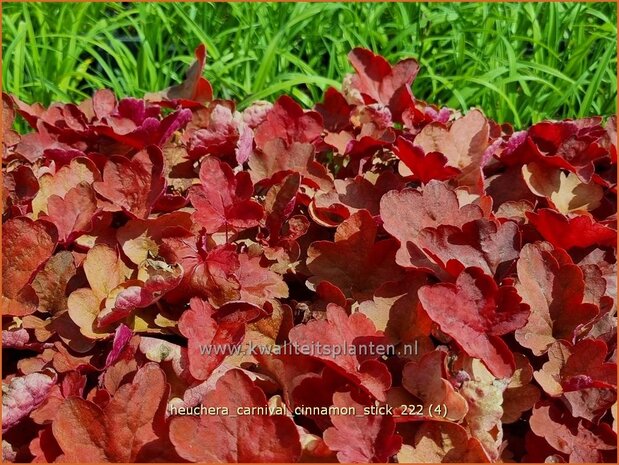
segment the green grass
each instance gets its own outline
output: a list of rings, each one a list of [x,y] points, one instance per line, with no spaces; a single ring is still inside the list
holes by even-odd
[[[413,89],[416,96],[427,101],[462,109],[477,105],[498,122],[512,122],[517,128],[545,119],[616,114],[617,11],[615,3],[442,3],[130,3],[2,3],[3,89],[28,102],[75,101],[89,97],[95,88],[109,87],[119,95],[140,96],[180,80],[198,42],[206,43],[209,56],[205,73],[219,97],[236,99],[242,107],[257,99],[272,100],[282,93],[291,94],[307,107],[320,100],[325,87],[338,85],[351,69],[345,56],[355,46],[365,46],[393,61],[407,57],[416,57],[422,67]]]

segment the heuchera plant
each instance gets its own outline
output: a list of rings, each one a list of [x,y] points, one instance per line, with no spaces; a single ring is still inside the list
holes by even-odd
[[[3,94],[3,221],[2,230],[3,460],[49,462],[259,462],[498,462],[616,462],[616,240],[616,117],[542,122],[522,131],[487,119],[479,108],[464,113],[416,100],[410,89],[420,67],[412,58],[393,65],[368,50],[354,49],[349,56],[355,72],[309,111],[285,95],[274,103],[256,102],[240,113],[232,101],[216,99],[208,81],[201,77],[207,52],[201,45],[183,83],[142,99],[118,98],[105,89],[79,104],[30,105]],[[343,353],[265,351],[318,344]],[[238,408],[270,407],[279,414],[236,415]],[[209,407],[220,414],[176,415],[180,408]],[[34,129],[22,136],[11,129],[17,114]],[[338,415],[335,408],[354,409],[359,415]],[[373,346],[390,349],[385,353],[361,351]]]

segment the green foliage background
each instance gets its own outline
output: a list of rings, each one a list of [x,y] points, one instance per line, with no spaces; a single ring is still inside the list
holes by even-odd
[[[321,99],[323,90],[330,85],[338,87],[344,75],[351,70],[345,55],[355,46],[365,46],[393,61],[408,57],[418,58],[422,68],[412,90],[418,98],[464,110],[477,105],[498,122],[511,122],[518,128],[546,118],[581,117],[596,114],[608,115],[616,113],[617,83],[617,3],[145,3],[2,3],[3,89],[28,102],[81,101],[96,89],[108,86],[121,96],[142,96],[145,92],[158,90],[180,80],[198,42],[206,43],[209,56],[205,74],[211,81],[217,96],[239,100],[241,108],[256,99],[272,100],[282,93],[290,93],[307,107]]]

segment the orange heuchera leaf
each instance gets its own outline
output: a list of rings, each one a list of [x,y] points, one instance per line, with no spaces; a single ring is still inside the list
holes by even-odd
[[[337,452],[337,459],[343,463],[366,463],[370,462],[385,463],[389,461],[390,457],[398,452],[402,444],[402,438],[395,433],[395,422],[392,417],[380,415],[364,415],[365,406],[355,401],[349,392],[338,392],[333,395],[333,406],[340,408],[353,408],[356,413],[345,415],[331,415],[332,426],[323,433],[324,441],[329,448]]]
[[[53,314],[66,310],[67,306],[67,286],[69,282],[76,274],[76,268],[73,255],[68,251],[61,251],[52,256],[47,262],[42,270],[37,273],[32,283],[32,287],[36,293],[38,298],[38,311],[43,312],[49,312]]]
[[[604,194],[603,186],[593,183],[583,183],[575,173],[565,173],[559,169],[546,167],[535,161],[522,167],[523,176],[530,190],[536,195],[548,199],[559,212],[565,214],[577,210],[594,210],[599,206]]]
[[[426,405],[444,405],[447,410],[447,418],[452,421],[460,421],[468,411],[468,405],[465,399],[456,391],[451,383],[446,379],[445,370],[445,352],[434,350],[423,355],[419,360],[408,362],[402,372],[402,386]]]
[[[313,220],[322,226],[336,226],[352,214],[362,209],[368,210],[373,217],[380,216],[380,201],[383,195],[392,190],[401,190],[404,186],[403,181],[391,172],[386,171],[375,177],[368,173],[367,177],[357,176],[352,179],[335,179],[333,190],[317,194],[310,205],[309,213]]]
[[[2,283],[3,295],[11,299],[17,298],[24,287],[30,283],[36,271],[49,259],[52,254],[57,242],[55,228],[48,223],[41,221],[33,221],[26,217],[17,217],[9,220],[2,225],[2,256],[3,260],[2,269]]]
[[[514,423],[522,417],[523,412],[529,411],[535,404],[540,399],[541,391],[536,385],[532,383],[533,377],[533,370],[526,356],[519,353],[515,353],[516,369],[506,389],[503,394],[503,411],[502,422],[506,424]]]
[[[390,387],[391,377],[385,365],[376,360],[380,355],[377,350],[374,354],[367,347],[363,351],[358,347],[368,345],[386,345],[386,339],[381,333],[377,332],[373,323],[365,315],[358,313],[348,316],[344,309],[334,304],[330,304],[327,308],[326,320],[317,320],[292,328],[289,333],[290,342],[299,346],[307,345],[311,346],[319,343],[328,351],[320,350],[312,351],[309,355],[322,361],[340,372],[379,400],[386,401],[385,391]],[[335,355],[337,350],[342,355]]]
[[[401,280],[387,282],[375,291],[373,299],[365,301],[360,304],[360,311],[370,318],[379,330],[384,331],[393,343],[399,342],[417,344],[420,353],[434,349],[434,345],[429,339],[430,334],[433,323],[419,305],[418,290],[430,282],[428,273],[418,270],[409,270]]]
[[[105,332],[100,332],[96,327],[96,321],[101,309],[102,303],[116,287],[125,282],[131,272],[120,258],[118,250],[103,244],[99,244],[90,249],[83,263],[83,267],[90,287],[78,289],[70,294],[68,300],[68,311],[72,321],[80,328],[80,332],[85,336],[92,339],[108,337]]]
[[[285,172],[295,172],[300,174],[303,179],[302,183],[313,189],[317,188],[323,191],[327,191],[333,187],[333,180],[325,166],[315,160],[315,148],[311,143],[293,142],[288,146],[283,139],[270,139],[261,150],[257,150],[252,153],[248,162],[253,183],[265,182],[278,173]]]
[[[162,175],[163,165],[163,156],[161,150],[155,146],[151,146],[139,152],[131,159],[121,156],[113,156],[107,162],[103,171],[103,180],[94,183],[93,185],[98,194],[111,201],[118,209],[122,209],[132,217],[137,218],[147,218],[153,206],[162,193],[165,187],[165,180]]]
[[[583,303],[585,286],[583,272],[564,251],[554,248],[548,243],[526,244],[522,250],[517,264],[518,282],[517,288],[524,301],[531,307],[531,315],[525,326],[516,331],[515,338],[522,346],[530,349],[537,355],[542,355],[555,340],[560,339],[571,341],[576,337],[578,328],[592,320],[599,312],[597,306],[589,303]]]
[[[93,162],[89,159],[83,157],[73,158],[69,164],[62,167],[55,174],[47,173],[40,176],[38,180],[40,187],[32,202],[33,215],[38,216],[40,212],[47,213],[50,196],[55,195],[64,198],[71,189],[76,187],[81,183],[90,184],[100,179],[100,175],[99,171]]]
[[[95,246],[89,250],[83,263],[83,268],[89,283],[94,294],[98,300],[102,300],[107,297],[111,290],[123,282],[129,276],[130,271],[124,263],[119,255],[118,249],[102,244]]]
[[[589,424],[585,421],[574,418],[560,404],[544,401],[537,404],[529,421],[532,432],[545,439],[552,447],[561,452],[569,455],[569,462],[603,462],[602,451],[612,451],[617,449],[617,434],[605,423],[598,426]]]
[[[137,279],[126,281],[111,291],[104,303],[104,307],[97,316],[97,327],[103,327],[129,316],[136,309],[145,308],[155,303],[168,292],[177,287],[181,281],[183,274],[182,267],[178,264],[170,265],[162,261],[147,259],[139,266]]]
[[[554,397],[562,396],[570,407],[573,416],[584,418],[597,424],[600,419],[616,401],[617,367],[616,363],[606,362],[608,354],[608,346],[601,340],[585,339],[573,345],[563,340],[557,341],[550,346],[547,353],[549,359],[540,370],[534,373],[536,381],[541,385],[545,392]]]
[[[468,112],[465,116],[454,121],[449,129],[438,123],[431,123],[425,126],[414,140],[415,145],[421,147],[425,153],[434,152],[442,153],[447,158],[449,166],[457,168],[463,172],[457,178],[459,185],[481,187],[482,178],[480,169],[483,163],[484,152],[488,146],[489,128],[488,121],[480,110],[475,109]]]
[[[480,443],[477,439],[469,436],[463,427],[455,423],[440,421],[423,421],[413,434],[405,434],[405,442],[397,456],[399,463],[487,463],[491,462]]]
[[[564,340],[556,341],[548,350],[549,361],[544,364],[541,370],[535,373],[535,378],[548,394],[557,396],[566,391],[590,388],[606,388],[616,386],[616,372],[617,368],[616,363],[607,362],[608,348],[603,340],[585,339],[573,345]]]
[[[103,408],[92,402],[76,397],[67,398],[60,407],[52,424],[53,433],[64,454],[61,461],[68,462],[134,462],[146,446],[159,439],[163,426],[165,407],[169,389],[163,372],[156,363],[148,363],[137,372],[133,381],[120,387],[107,405]]]
[[[48,217],[56,226],[58,230],[60,243],[69,243],[82,233],[89,231],[92,226],[92,219],[97,209],[97,203],[94,191],[91,186],[85,183],[80,183],[75,187],[71,188],[63,198],[57,195],[51,195],[48,200]]]
[[[189,197],[196,210],[193,217],[199,224],[205,228],[207,233],[214,233],[219,231],[223,228],[226,232],[253,227],[258,225],[264,214],[264,210],[260,204],[251,199],[253,192],[253,186],[248,172],[240,172],[235,176],[230,166],[213,157],[208,157],[201,163],[200,176],[201,184],[190,189]]]
[[[125,225],[118,229],[116,236],[119,243],[126,256],[134,263],[138,265],[148,258],[158,256],[160,243],[164,233],[164,229],[170,227],[181,227],[187,230],[191,229],[192,224],[190,212],[178,211],[145,220],[139,219],[133,219],[128,221]]]
[[[308,268],[315,276],[311,279],[316,285],[325,280],[339,287],[347,297],[351,297],[360,301],[372,296],[375,290],[383,283],[387,281],[397,280],[402,274],[394,259],[398,245],[394,238],[376,242],[377,228],[376,223],[368,211],[360,210],[351,216],[338,227],[335,235],[334,242],[326,241],[320,241],[312,243],[308,250]]]
[[[463,368],[468,374],[469,379],[463,382],[459,392],[467,401],[469,408],[464,420],[470,435],[479,440],[488,456],[494,461],[499,460],[503,438],[503,429],[501,421],[503,414],[503,396],[509,381],[505,379],[498,379],[477,359],[466,357],[463,361]]]
[[[178,454],[184,459],[195,462],[294,462],[299,459],[301,452],[300,436],[294,423],[287,415],[237,415],[237,408],[267,407],[267,399],[262,390],[258,387],[240,370],[235,369],[229,371],[218,380],[216,387],[203,397],[202,403],[205,407],[228,408],[229,415],[202,415],[198,417],[183,416],[173,418],[170,424],[170,438]]]
[[[241,343],[245,335],[246,323],[253,321],[263,314],[261,308],[247,302],[230,302],[215,310],[209,303],[193,297],[190,301],[190,308],[184,312],[178,323],[180,332],[188,339],[189,372],[196,380],[206,380],[212,373],[232,351],[234,347]]]
[[[239,254],[239,269],[234,273],[240,285],[240,299],[254,304],[260,306],[264,305],[268,301],[276,301],[275,299],[288,297],[288,287],[280,275],[261,265],[261,256],[251,257],[246,254]]]
[[[507,378],[513,374],[515,366],[513,353],[499,336],[506,334],[522,327],[526,322],[529,315],[529,306],[520,303],[521,299],[512,285],[497,286],[496,282],[479,268],[468,268],[459,275],[455,284],[448,283],[421,287],[419,291],[419,299],[431,319],[439,324],[442,331],[450,335],[470,356],[480,358],[496,377]]]

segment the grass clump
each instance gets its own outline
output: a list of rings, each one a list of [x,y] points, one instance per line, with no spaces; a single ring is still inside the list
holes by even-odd
[[[205,75],[213,82],[218,96],[238,99],[242,108],[258,98],[271,100],[286,92],[308,107],[320,99],[326,86],[338,86],[350,67],[345,56],[355,46],[367,47],[393,61],[407,57],[416,57],[422,66],[413,90],[417,97],[461,109],[478,106],[499,122],[509,121],[519,128],[547,118],[581,117],[596,114],[610,115],[616,113],[616,62],[617,12],[615,3],[208,3],[3,3],[3,89],[29,102],[74,101],[90,96],[95,89],[107,87],[119,95],[139,96],[179,81],[197,43],[206,43],[209,56]]]

